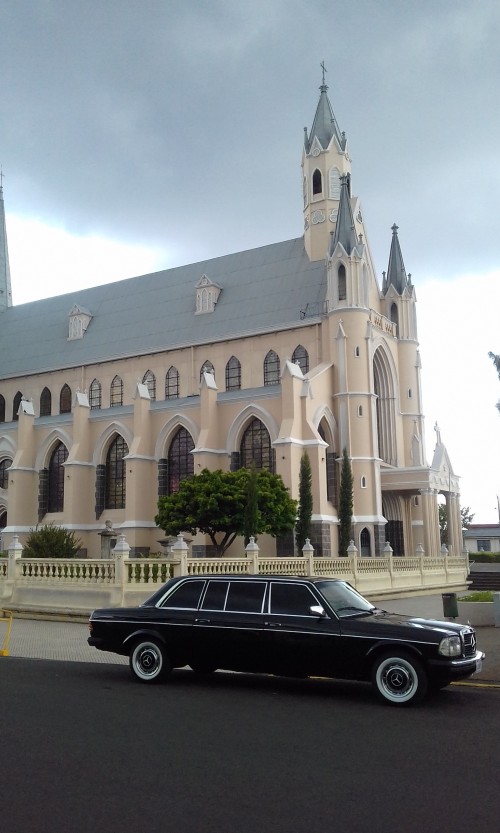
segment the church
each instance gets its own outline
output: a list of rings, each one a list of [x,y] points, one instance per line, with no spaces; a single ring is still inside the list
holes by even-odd
[[[338,507],[341,455],[346,448],[354,475],[352,537],[360,555],[377,557],[389,542],[396,556],[441,552],[437,497],[445,495],[449,522],[448,550],[458,556],[462,549],[459,484],[439,434],[431,466],[426,462],[415,288],[405,268],[396,224],[388,236],[388,265],[379,282],[369,247],[360,199],[352,193],[350,145],[338,126],[324,79],[310,129],[305,129],[302,151],[303,237],[17,306],[12,301],[3,192],[0,187],[0,528],[4,550],[16,534],[22,543],[37,524],[55,523],[76,532],[88,557],[100,557],[101,533],[106,528],[125,534],[133,555],[159,552],[163,534],[154,524],[158,497],[176,491],[181,480],[206,468],[228,470],[253,464],[279,474],[293,497],[298,498],[300,457],[306,452],[311,462],[313,499],[312,542],[317,556],[338,556]],[[293,534],[281,539],[259,538],[262,554],[294,555]],[[208,539],[198,534],[191,543],[193,555],[211,555]],[[236,541],[228,554],[242,554],[243,540]]]

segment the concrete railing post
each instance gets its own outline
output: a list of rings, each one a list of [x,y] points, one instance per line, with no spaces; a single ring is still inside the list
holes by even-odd
[[[314,561],[314,549],[310,542],[310,538],[306,538],[305,544],[302,549],[302,553],[305,559],[307,559],[307,575],[312,576],[315,574]]]
[[[255,540],[254,536],[250,536],[249,542],[245,548],[245,553],[247,558],[251,563],[249,572],[253,574],[259,574],[259,548]]]
[[[175,542],[172,547],[172,555],[175,560],[173,567],[173,573],[174,577],[188,575],[188,556],[189,550],[188,545],[183,536],[182,533],[179,533]]]
[[[17,562],[22,558],[23,547],[19,541],[19,537],[15,534],[8,549],[8,564],[7,581],[14,581],[17,577]]]
[[[388,560],[391,588],[394,583],[393,578],[394,574],[393,555],[393,549],[390,544],[387,540],[384,547],[384,555]]]
[[[354,583],[357,587],[358,579],[358,551],[355,545],[354,540],[351,540],[347,549],[347,554],[350,559],[354,578]]]
[[[130,547],[123,533],[119,533],[117,537],[117,541],[112,553],[115,565],[115,585],[120,588],[123,596],[123,591],[128,582],[128,566],[126,562],[129,560]]]

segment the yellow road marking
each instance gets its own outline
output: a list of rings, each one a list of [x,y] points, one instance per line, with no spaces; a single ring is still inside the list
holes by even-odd
[[[457,681],[457,682],[450,683],[455,686],[473,687],[488,688],[500,688],[500,684],[489,683],[473,682],[461,682]]]

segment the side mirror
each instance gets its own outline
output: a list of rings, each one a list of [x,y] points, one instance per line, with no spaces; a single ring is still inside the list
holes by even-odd
[[[316,615],[320,618],[326,618],[326,612],[322,606],[320,605],[313,605],[310,607],[310,611],[312,615]]]

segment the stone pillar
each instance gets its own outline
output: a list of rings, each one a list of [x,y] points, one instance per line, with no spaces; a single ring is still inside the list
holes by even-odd
[[[17,449],[12,464],[8,470],[9,483],[8,524],[8,529],[15,533],[21,528],[30,528],[36,525],[38,517],[38,473],[35,469],[36,449],[36,444],[34,424],[35,416],[32,402],[22,400],[19,407],[17,429]]]
[[[427,555],[432,557],[437,555],[440,550],[439,521],[438,515],[437,496],[436,490],[432,489],[421,489],[422,501],[422,512],[424,524],[424,548]]]

